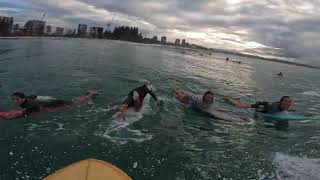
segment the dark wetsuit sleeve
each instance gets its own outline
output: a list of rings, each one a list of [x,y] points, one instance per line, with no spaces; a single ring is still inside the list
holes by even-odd
[[[71,106],[72,104],[73,103],[69,101],[59,100],[53,100],[49,102],[48,102],[43,105],[44,108],[52,109],[61,107],[66,106]]]
[[[265,107],[269,105],[269,102],[256,102],[255,104],[251,104],[251,108],[257,109],[258,108],[262,106]]]
[[[270,102],[265,102],[266,101],[262,102],[256,102],[255,104],[251,104],[251,108],[254,108],[256,111],[266,113],[268,111],[269,103]]]
[[[32,114],[33,113],[41,111],[40,110],[40,106],[32,105],[34,106],[30,106],[26,107],[24,111],[23,110],[23,115],[26,116],[28,116]]]
[[[148,89],[148,93],[152,96],[155,101],[159,101],[158,100],[156,96],[153,92],[146,87]]]

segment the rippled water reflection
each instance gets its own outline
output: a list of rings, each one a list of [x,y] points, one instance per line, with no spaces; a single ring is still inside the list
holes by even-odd
[[[140,45],[123,42],[101,40],[65,39],[55,40],[41,39],[31,40],[0,40],[0,100],[2,109],[14,108],[8,97],[12,92],[18,90],[33,94],[48,95],[64,99],[69,99],[82,93],[89,89],[97,89],[101,94],[88,105],[74,109],[15,120],[0,120],[0,174],[6,177],[14,177],[18,179],[36,179],[43,177],[68,164],[90,157],[107,161],[120,167],[135,179],[265,179],[287,178],[316,179],[318,175],[315,169],[319,169],[319,121],[320,93],[319,72],[314,70],[217,53],[209,54],[202,51],[159,46]],[[293,110],[313,116],[303,121],[290,122],[289,127],[279,128],[260,119],[256,119],[253,112],[235,109],[222,100],[225,95],[237,97],[244,101],[268,100],[275,101],[287,94],[294,97],[295,103]],[[217,107],[235,115],[251,117],[252,122],[236,123],[209,118],[190,110],[172,98],[170,94],[173,87],[196,93],[202,93],[207,90],[213,90],[218,94],[215,103]],[[162,103],[158,108],[152,99],[145,101],[145,108],[139,113],[129,112],[123,122],[114,122],[111,117],[114,110],[130,90],[141,84],[145,80],[151,81]],[[226,57],[243,62],[240,64],[224,62]],[[284,73],[284,78],[274,75],[280,71]]]

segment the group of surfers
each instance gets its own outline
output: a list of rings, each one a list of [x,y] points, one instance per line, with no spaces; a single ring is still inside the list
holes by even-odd
[[[16,106],[20,107],[20,110],[14,111],[8,111],[12,113],[10,113],[0,112],[0,118],[17,118],[25,116],[29,116],[40,112],[51,111],[64,108],[66,107],[77,106],[87,103],[90,99],[99,94],[95,91],[88,91],[87,93],[79,97],[74,98],[71,101],[61,100],[53,98],[44,98],[41,96],[32,95],[27,97],[24,93],[16,92],[11,95],[11,99]],[[273,114],[274,113],[288,111],[291,106],[293,102],[292,98],[289,96],[283,96],[280,100],[275,102],[259,101],[252,104],[251,103],[241,102],[230,97],[225,97],[225,100],[230,104],[238,108],[245,109],[253,109],[258,112],[263,113]],[[139,111],[143,105],[144,98],[149,94],[159,105],[159,100],[148,83],[134,89],[128,93],[127,97],[120,105],[117,109],[113,117],[119,120],[123,115],[129,108],[133,108],[135,111]],[[172,89],[172,96],[180,102],[195,110],[199,110],[203,112],[208,112],[209,109],[213,108],[215,93],[211,91],[207,91],[202,95],[198,96],[178,89]]]

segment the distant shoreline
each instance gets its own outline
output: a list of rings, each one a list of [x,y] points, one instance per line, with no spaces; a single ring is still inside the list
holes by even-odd
[[[320,70],[320,66],[317,66],[299,63],[282,60],[274,58],[269,58],[261,56],[256,55],[252,55],[235,52],[230,51],[226,50],[216,49],[209,49],[205,51],[207,51],[215,53],[222,53],[226,54],[235,55],[243,57],[253,58],[257,59],[262,60],[279,63],[296,66],[304,67],[309,68],[316,69]],[[7,37],[0,37],[0,41],[2,39],[34,39],[45,38],[49,39],[64,38],[68,38],[72,39],[76,38],[81,39],[97,39],[95,38],[90,38],[78,37],[58,36],[37,36],[39,37],[31,36],[11,36]],[[171,48],[171,45],[160,44],[156,44],[156,45],[165,46],[170,46]],[[173,46],[172,47],[186,48],[190,49],[190,48],[189,47]],[[141,44],[148,44],[150,43],[144,43],[134,42],[132,43]],[[113,39],[101,39],[104,40],[115,40]],[[198,50],[200,49],[192,48],[191,49],[195,49]],[[132,42],[130,41],[125,41],[126,42]],[[124,40],[118,40],[120,41],[124,41]],[[151,45],[153,45],[153,44],[149,44]]]

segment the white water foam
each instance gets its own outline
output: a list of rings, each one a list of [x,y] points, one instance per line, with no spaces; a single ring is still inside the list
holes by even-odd
[[[131,108],[124,114],[124,118],[121,120],[113,120],[104,131],[102,134],[96,133],[96,135],[103,137],[107,139],[116,144],[122,145],[128,143],[129,141],[133,141],[139,143],[141,143],[147,140],[151,140],[153,136],[152,135],[143,133],[141,130],[133,130],[128,127],[129,126],[135,122],[139,121],[140,120],[144,117],[144,114],[151,112],[150,101],[150,95],[147,95],[144,100],[142,109],[138,112],[136,112]]]
[[[57,131],[65,130],[64,125],[63,123],[57,123],[58,127],[56,130]]]
[[[320,170],[319,172],[320,166],[320,159],[312,159],[295,157],[287,155],[281,153],[277,153],[275,157],[274,161],[278,167],[276,171],[277,177],[277,179],[282,180],[282,179],[305,180],[320,180]]]

